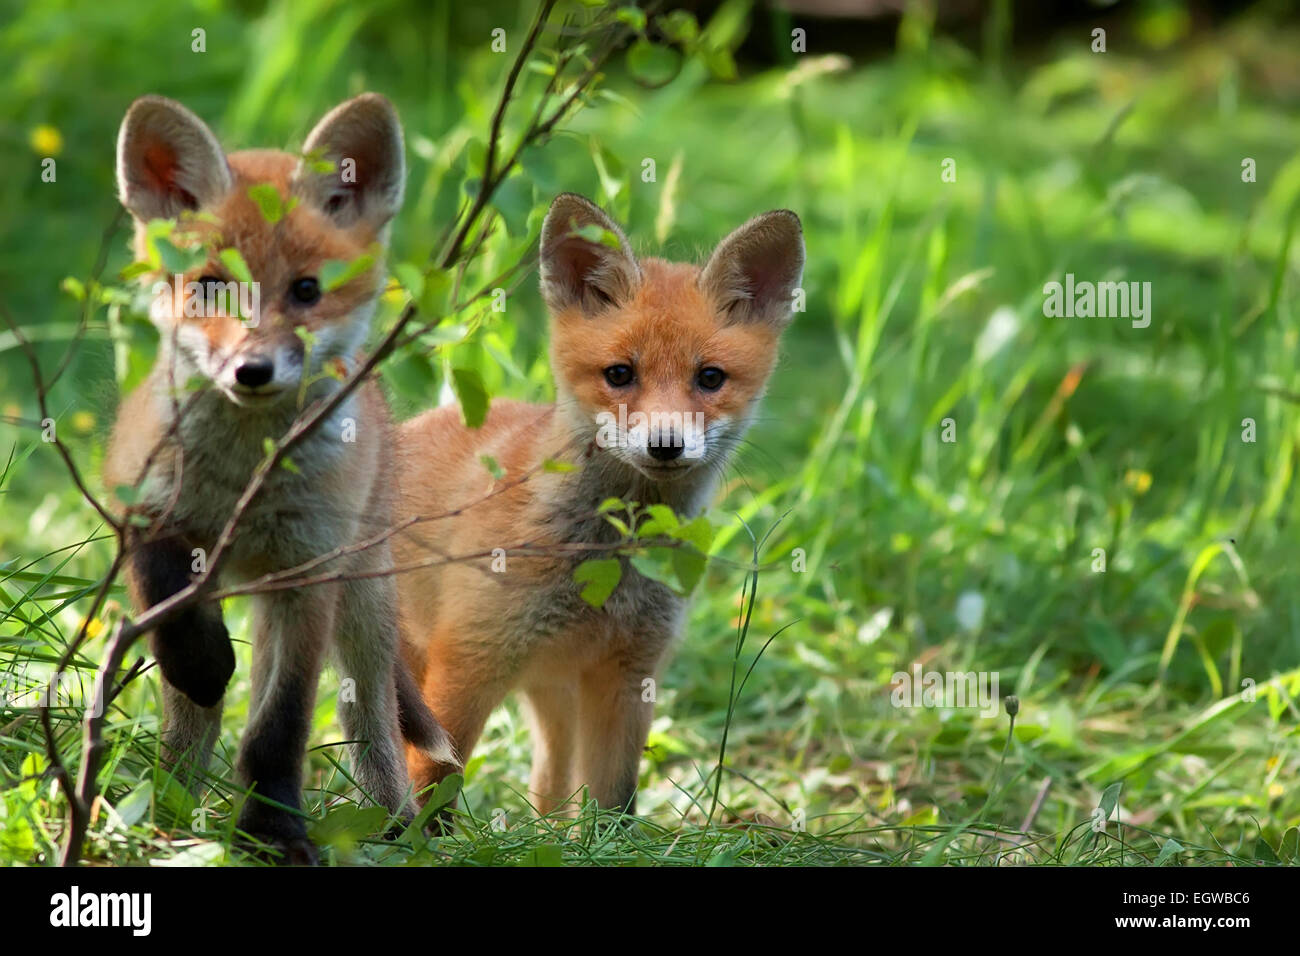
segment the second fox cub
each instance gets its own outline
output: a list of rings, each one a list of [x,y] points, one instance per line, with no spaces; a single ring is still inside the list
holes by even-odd
[[[534,749],[529,798],[544,813],[585,787],[602,807],[632,809],[653,703],[643,699],[643,680],[655,677],[684,621],[687,601],[624,564],[622,581],[601,609],[585,604],[572,578],[576,565],[591,555],[565,545],[616,543],[619,535],[596,510],[607,497],[668,506],[686,517],[702,510],[765,389],[802,275],[804,249],[799,219],[789,211],[768,212],[725,237],[703,267],[634,257],[622,232],[600,209],[577,195],[557,197],[544,223],[541,240],[541,289],[549,311],[557,403],[545,406],[495,401],[481,429],[464,428],[456,407],[439,408],[402,425],[399,435],[400,517],[447,515],[412,529],[394,546],[399,566],[424,562],[423,569],[398,576],[408,656],[430,706],[448,730],[462,759],[468,759],[489,715],[511,689],[521,689],[530,719]],[[424,788],[457,768],[408,746],[408,765],[416,788]],[[616,442],[598,441],[597,419],[635,423],[639,411],[650,419],[650,429],[623,429]],[[491,560],[443,562],[440,556],[491,554],[495,548],[507,552],[504,574],[490,569]],[[505,474],[494,481],[481,457],[493,457]],[[546,470],[548,458],[572,463],[573,471]]]
[[[185,588],[216,545],[269,441],[277,440],[291,427],[306,401],[323,398],[340,384],[321,370],[329,363],[351,371],[381,290],[383,272],[378,264],[330,290],[321,274],[327,260],[354,261],[387,241],[388,223],[400,207],[404,186],[403,140],[396,112],[384,97],[366,93],[335,108],[310,133],[304,150],[356,172],[350,178],[293,154],[260,149],[226,155],[203,121],[178,103],[156,96],[136,100],[123,120],[117,149],[120,198],[134,217],[137,256],[147,258],[153,220],[173,219],[196,239],[199,264],[157,289],[150,316],[163,334],[153,375],[123,402],[105,461],[108,487],[137,486],[132,508],[152,529],[131,528],[128,574],[133,601],[143,610]],[[237,769],[252,792],[243,806],[239,827],[276,847],[292,863],[316,858],[299,814],[302,768],[324,650],[333,644],[341,677],[355,682],[355,696],[339,708],[352,747],[357,781],[373,799],[401,813],[409,790],[400,736],[449,758],[445,734],[423,707],[398,656],[397,613],[390,552],[382,543],[323,566],[353,575],[343,582],[255,594],[251,704]],[[391,420],[376,385],[368,382],[291,451],[293,469],[275,469],[245,511],[219,571],[240,581],[282,572],[357,542],[388,525],[391,506]],[[157,627],[150,640],[163,677],[162,761],[192,777],[206,764],[220,725],[222,698],[236,661],[219,605],[209,601],[177,614]],[[230,248],[245,265],[261,303],[243,317],[209,292],[207,302],[180,293],[183,278],[200,290],[235,287],[228,270]],[[275,196],[283,215],[268,215],[257,191]],[[200,386],[191,399],[184,393],[192,380]]]

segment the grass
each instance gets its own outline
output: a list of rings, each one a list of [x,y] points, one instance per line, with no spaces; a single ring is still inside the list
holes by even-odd
[[[513,705],[496,712],[466,772],[458,833],[442,839],[379,840],[385,821],[350,800],[331,675],[322,682],[310,761],[308,808],[328,862],[504,864],[1244,864],[1296,859],[1300,613],[1292,586],[1300,552],[1294,479],[1298,431],[1295,214],[1300,202],[1292,27],[1249,17],[1153,48],[1139,9],[1110,30],[1110,53],[1091,54],[1084,30],[1031,49],[1004,42],[981,54],[912,23],[894,54],[865,63],[793,57],[780,68],[745,63],[738,83],[715,83],[694,63],[663,89],[644,91],[615,70],[612,91],[527,162],[532,206],[567,188],[602,196],[593,154],[620,188],[606,196],[639,247],[692,257],[746,217],[773,206],[798,210],[808,238],[807,311],[797,317],[762,414],[712,513],[722,529],[683,644],[662,681],[635,825],[606,827],[591,806],[574,819],[536,819],[526,804],[528,736]],[[14,154],[35,124],[54,125],[67,143],[57,186],[43,191],[30,170],[1,179],[3,295],[55,364],[79,309],[57,284],[89,273],[100,231],[112,215],[112,131],[132,96],[158,91],[184,99],[237,145],[287,142],[343,94],[374,87],[394,98],[408,127],[412,182],[395,237],[396,261],[423,261],[459,187],[458,145],[482,132],[502,67],[483,41],[494,24],[518,30],[523,11],[459,12],[395,3],[364,10],[326,2],[269,6],[253,20],[224,8],[210,15],[206,58],[168,51],[193,27],[194,12],[146,2],[137,23],[85,5],[95,23],[72,36],[69,11],[30,7],[8,20],[0,44],[17,65],[0,108]],[[0,333],[0,462],[0,654],[7,672],[37,673],[60,655],[107,563],[108,543],[32,426],[33,403],[16,350]],[[88,850],[93,862],[237,862],[228,834],[240,799],[229,764],[246,717],[248,658],[244,645],[202,814],[156,769],[157,681],[151,670],[113,702],[101,808]],[[61,826],[62,800],[52,794],[35,710],[6,706],[0,721],[0,861],[48,863]],[[481,367],[493,395],[547,398],[543,313],[529,279],[509,317],[484,324],[455,354]],[[101,313],[54,398],[61,429],[88,470],[97,467],[116,387],[110,324]],[[891,705],[891,680],[918,661],[928,670],[992,672],[1019,702],[1018,716]],[[1064,276],[1152,282],[1153,323],[1044,317],[1043,283]],[[417,386],[395,374],[387,383],[402,415],[435,402],[443,373],[437,361]],[[57,711],[66,760],[76,751],[76,713]],[[750,535],[763,540],[756,583],[739,570],[754,554]],[[247,640],[244,606],[227,606],[233,634]],[[93,641],[74,667],[88,681],[98,658]],[[1242,182],[1242,158],[1256,160],[1258,182]],[[643,159],[656,160],[657,183],[640,181]],[[123,319],[146,357],[148,334]],[[941,179],[944,159],[955,158],[956,182]],[[128,261],[119,241],[109,272]]]

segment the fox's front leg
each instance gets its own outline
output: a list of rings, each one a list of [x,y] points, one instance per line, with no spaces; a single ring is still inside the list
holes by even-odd
[[[523,694],[530,726],[533,755],[529,787],[529,798],[539,815],[547,815],[562,807],[575,790],[572,780],[574,753],[577,742],[577,690],[574,680],[546,680],[524,684]]]
[[[217,602],[198,603],[169,617],[150,633],[150,644],[163,676],[162,762],[193,791],[207,763],[220,726],[221,705],[225,688],[235,668],[235,654]],[[164,601],[191,583],[194,558],[192,545],[178,536],[131,542],[127,576],[133,603],[142,611]]]
[[[591,796],[601,808],[622,810],[634,815],[640,760],[648,735],[653,713],[653,695],[646,693],[645,678],[656,678],[658,655],[635,654],[629,657],[613,657],[583,670],[578,679],[578,784],[587,784]]]
[[[429,715],[398,658],[399,634],[396,584],[392,576],[351,578],[342,585],[336,641],[339,678],[353,680],[352,693],[340,696],[340,718],[349,740],[353,766],[362,789],[377,803],[400,815],[405,810],[411,789],[403,753],[396,686],[399,673],[410,685],[407,708],[419,708],[422,720],[416,721],[417,714],[408,713],[408,729],[429,756],[449,762],[454,759],[448,736]],[[369,549],[366,570],[392,570],[386,544]],[[422,733],[414,733],[417,724]]]
[[[238,828],[274,846],[290,864],[316,863],[316,851],[308,839],[301,811],[303,765],[325,645],[333,626],[338,589],[326,585],[301,590],[268,592],[254,597],[255,626],[250,717],[237,762],[240,778],[251,790],[239,818]]]

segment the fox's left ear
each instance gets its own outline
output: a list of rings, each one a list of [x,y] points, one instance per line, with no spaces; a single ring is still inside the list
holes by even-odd
[[[793,298],[800,285],[805,259],[805,252],[800,219],[789,210],[777,210],[760,215],[741,226],[721,241],[700,273],[700,288],[713,297],[719,307],[740,321],[766,322],[781,328],[788,324],[793,314]]]
[[[331,110],[312,130],[303,146],[304,158],[294,176],[296,190],[343,227],[365,221],[377,229],[388,223],[400,209],[404,195],[405,173],[404,146],[400,120],[392,104],[380,94],[366,93],[345,102]],[[312,168],[323,159],[335,167],[327,172]]]
[[[132,103],[120,127],[117,143],[117,177],[120,200],[138,221],[176,218],[185,210],[196,211],[220,200],[231,188],[232,178],[225,155],[217,139],[199,117],[179,103],[163,96],[143,96]]]

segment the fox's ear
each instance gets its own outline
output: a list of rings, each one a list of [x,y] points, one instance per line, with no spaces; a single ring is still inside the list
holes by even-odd
[[[366,92],[335,107],[312,130],[303,146],[304,157],[295,175],[296,190],[341,225],[348,226],[363,220],[378,229],[390,221],[400,209],[403,199],[406,174],[402,128],[396,110],[384,96]],[[323,161],[333,164],[333,169],[325,172],[316,167]]]
[[[543,223],[540,242],[540,283],[544,301],[553,315],[575,305],[587,314],[595,314],[612,304],[627,300],[641,279],[640,269],[631,253],[627,239],[615,223],[593,203],[577,194],[564,193],[554,200]]]
[[[136,100],[129,108],[120,128],[117,144],[117,179],[120,198],[124,206],[141,222],[156,218],[176,218],[184,209],[197,210],[221,198],[231,189],[232,179],[224,152],[209,128],[192,112],[177,102],[158,96],[147,96]]]
[[[805,260],[805,252],[800,219],[789,210],[777,210],[755,217],[722,240],[702,270],[699,279],[700,286],[725,311],[740,321],[759,321],[784,327],[793,316],[793,297],[800,284]]]

